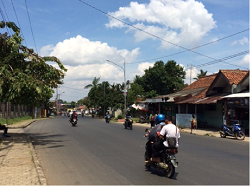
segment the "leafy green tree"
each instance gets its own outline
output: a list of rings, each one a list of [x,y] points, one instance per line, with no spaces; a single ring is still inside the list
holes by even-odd
[[[140,97],[145,97],[145,93],[141,85],[134,83],[132,83],[129,90],[128,89],[127,100],[127,104],[130,105],[136,102],[137,98]]]
[[[159,61],[155,62],[154,66],[149,68],[144,71],[145,73],[142,77],[138,76],[135,77],[134,82],[142,86],[142,87],[145,92],[146,97],[154,97],[158,95],[164,95],[172,93],[179,90],[183,89],[185,76],[186,74],[182,66],[176,64],[176,62],[171,60],[172,61],[168,61],[165,65],[163,61]]]
[[[42,105],[48,106],[49,99],[53,96],[53,89],[57,88],[58,84],[63,84],[62,79],[64,78],[64,74],[67,70],[59,60],[55,57],[42,57],[37,55],[33,50],[26,47],[21,44],[23,40],[20,35],[20,29],[12,22],[5,22],[1,21],[0,24],[0,28],[7,28],[12,29],[14,33],[13,35],[9,35],[6,33],[0,33],[0,102],[10,102],[18,104],[30,105],[35,106]],[[47,62],[56,62],[60,69],[55,68],[51,65],[47,64]]]
[[[89,91],[88,97],[89,97],[91,101],[95,108],[97,105],[97,95],[96,97],[97,92],[97,88],[100,84],[99,85],[100,77],[98,78],[95,77],[92,82],[92,84],[89,84],[84,87],[84,89],[88,89],[91,88],[90,93]]]
[[[201,68],[199,75],[198,73],[196,78],[192,78],[196,80],[197,80],[201,78],[206,76],[207,72],[208,71],[203,71]]]

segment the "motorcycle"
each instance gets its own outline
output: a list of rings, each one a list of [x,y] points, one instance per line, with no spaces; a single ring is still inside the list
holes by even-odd
[[[240,124],[233,124],[232,126],[222,125],[220,132],[220,136],[223,138],[226,138],[226,136],[230,136],[235,137],[239,140],[243,140],[245,139],[245,135],[243,131],[241,129]]]
[[[132,116],[126,116],[126,118],[124,124],[126,130],[128,127],[132,130],[132,126],[133,128],[132,123],[133,123]]]
[[[139,119],[139,123],[149,123],[149,116],[148,115],[144,116],[141,115]]]
[[[178,152],[177,149],[173,148],[168,148],[164,146],[163,149],[156,153],[154,150],[153,154],[153,158],[149,160],[147,149],[147,145],[146,143],[145,149],[146,149],[144,157],[145,163],[145,167],[146,169],[150,169],[150,167],[153,167],[159,170],[162,170],[164,173],[166,177],[171,178],[175,175],[175,168],[179,167],[178,166],[178,163],[176,159],[175,154]],[[147,143],[149,143],[148,141]]]
[[[111,118],[109,114],[105,116],[105,119],[106,123],[109,123]]]
[[[77,122],[77,120],[78,120],[76,116],[73,116],[73,117],[70,121],[72,125],[72,126],[76,126]]]

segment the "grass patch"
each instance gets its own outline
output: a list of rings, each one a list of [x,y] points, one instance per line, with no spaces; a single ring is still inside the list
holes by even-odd
[[[22,122],[23,121],[28,120],[33,118],[30,116],[23,116],[25,117],[20,117],[10,119],[12,118],[9,118],[8,120],[8,124],[11,125]],[[2,124],[6,124],[7,123],[5,118],[0,118],[0,123]]]

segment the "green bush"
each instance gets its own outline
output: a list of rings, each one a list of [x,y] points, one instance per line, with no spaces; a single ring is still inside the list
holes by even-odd
[[[118,115],[117,119],[123,119],[123,116],[122,115]]]

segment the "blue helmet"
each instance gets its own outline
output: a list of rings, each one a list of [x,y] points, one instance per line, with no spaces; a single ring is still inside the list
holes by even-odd
[[[159,124],[161,122],[165,122],[165,116],[162,114],[158,114],[160,115],[157,115],[155,122],[156,120],[156,124]]]

